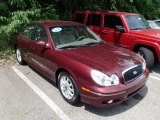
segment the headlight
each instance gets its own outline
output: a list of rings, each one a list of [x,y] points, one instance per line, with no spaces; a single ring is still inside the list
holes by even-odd
[[[92,70],[91,72],[91,76],[95,83],[96,83],[102,86],[109,86],[118,85],[119,83],[119,78],[114,74],[110,75],[112,76],[110,77],[105,74],[101,72],[96,70]]]

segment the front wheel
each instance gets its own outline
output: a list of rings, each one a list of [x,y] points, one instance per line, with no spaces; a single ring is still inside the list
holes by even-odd
[[[19,64],[24,65],[25,63],[25,62],[22,56],[21,50],[18,48],[16,48],[16,58]]]
[[[143,57],[145,59],[147,68],[151,69],[154,65],[155,58],[153,53],[150,49],[143,47],[141,47],[139,48],[137,53]]]
[[[58,81],[59,90],[62,96],[65,100],[66,101],[71,104],[74,105],[72,104],[77,104],[80,100],[78,87],[77,86],[74,80],[69,73],[65,72],[62,72],[59,74]]]

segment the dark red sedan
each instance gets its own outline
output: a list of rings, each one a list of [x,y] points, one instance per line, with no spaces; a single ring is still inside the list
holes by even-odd
[[[80,100],[91,105],[99,107],[105,107],[114,105],[120,103],[130,97],[137,93],[145,84],[149,74],[149,72],[146,68],[146,65],[144,61],[141,57],[134,53],[125,49],[118,47],[103,41],[92,31],[85,26],[81,24],[73,22],[64,22],[35,22],[28,24],[24,26],[20,33],[15,36],[15,41],[16,55],[17,59],[20,64],[24,64],[26,62],[48,78],[54,81],[57,85],[63,98],[70,104],[77,104]]]

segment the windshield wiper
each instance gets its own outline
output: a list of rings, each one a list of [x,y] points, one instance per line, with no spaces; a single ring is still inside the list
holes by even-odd
[[[67,45],[69,46],[64,46],[57,49],[63,49],[74,48],[83,47],[80,45],[73,45],[75,46],[71,45]]]
[[[86,46],[98,44],[102,44],[104,42],[102,41],[98,42],[92,42],[85,44],[81,45],[83,46]]]
[[[134,28],[132,29],[130,30],[137,30],[146,29],[144,28]]]
[[[100,42],[93,42],[85,44],[79,45],[72,45],[64,46],[57,49],[64,49],[75,48],[84,47],[97,44],[102,44],[104,42],[102,41]]]

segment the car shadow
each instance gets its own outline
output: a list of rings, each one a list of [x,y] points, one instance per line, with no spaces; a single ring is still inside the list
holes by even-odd
[[[92,113],[96,114],[100,116],[105,116],[103,117],[111,116],[122,113],[130,109],[135,106],[140,102],[141,102],[142,98],[143,100],[147,94],[148,90],[148,87],[146,86],[144,86],[137,94],[125,101],[118,105],[107,108],[99,108],[86,104],[82,102],[80,102],[80,103],[76,105],[72,105],[72,106],[77,107],[84,107],[84,109]],[[30,68],[45,80],[47,81],[52,85],[57,88],[57,85],[54,83],[56,82],[54,82],[43,75],[38,71],[36,69],[29,65],[29,69]]]
[[[160,74],[160,63],[156,63],[158,64],[155,64],[153,68],[150,72],[155,72],[159,74]]]
[[[46,77],[33,67],[29,65],[27,66],[31,69],[41,77],[52,85],[57,88],[57,87],[56,83],[52,80],[51,80]]]
[[[85,104],[84,107],[85,105],[85,110],[86,110],[100,116],[107,117],[107,116],[111,116],[122,113],[132,108],[133,107],[134,107],[144,99],[147,94],[148,90],[148,88],[149,87],[145,86],[138,92],[140,93],[138,93],[132,97],[118,105],[107,108],[99,108],[88,105]]]

